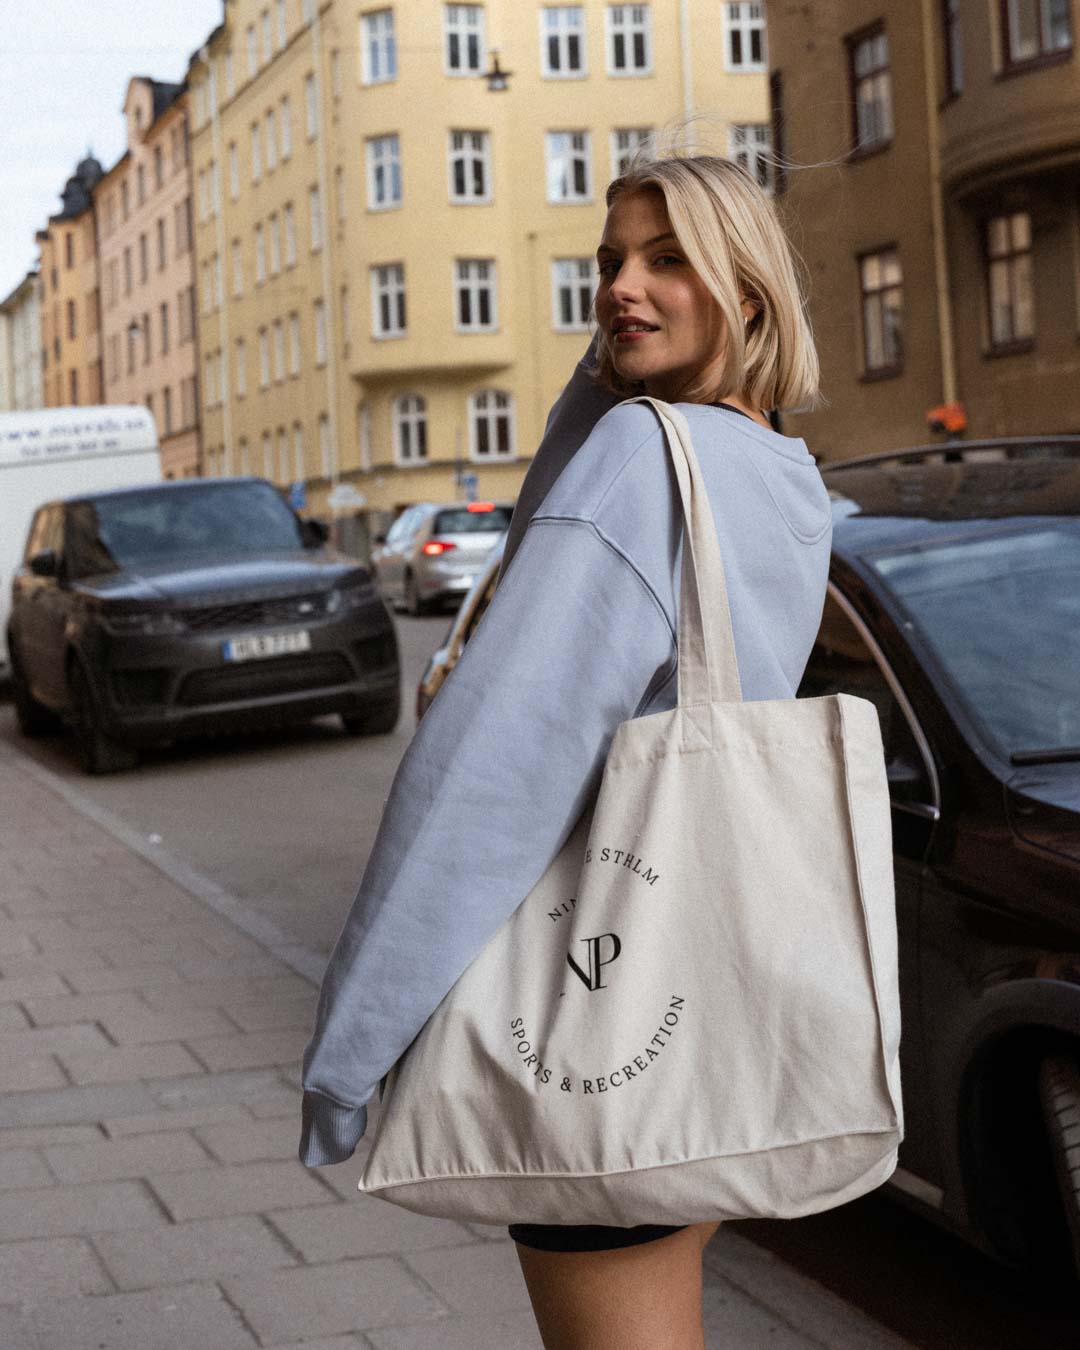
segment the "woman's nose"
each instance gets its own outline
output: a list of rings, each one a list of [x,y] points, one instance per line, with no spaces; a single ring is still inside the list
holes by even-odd
[[[620,301],[640,296],[643,288],[643,279],[640,269],[630,262],[625,262],[619,270],[610,288],[610,293],[613,299]]]

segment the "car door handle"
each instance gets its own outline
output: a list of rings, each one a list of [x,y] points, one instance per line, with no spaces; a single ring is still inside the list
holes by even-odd
[[[907,802],[891,799],[891,805],[893,809],[936,823],[940,820],[940,809],[932,804],[917,802]]]

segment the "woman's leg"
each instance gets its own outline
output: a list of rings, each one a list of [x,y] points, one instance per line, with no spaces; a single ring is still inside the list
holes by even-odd
[[[517,1244],[518,1255],[546,1350],[705,1350],[702,1317],[702,1253],[718,1224],[697,1224],[646,1244],[609,1250],[581,1252],[543,1251]]]

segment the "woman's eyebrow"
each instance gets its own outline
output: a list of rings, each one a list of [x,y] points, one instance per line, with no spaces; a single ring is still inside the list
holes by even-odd
[[[676,236],[671,232],[665,232],[665,233],[655,236],[645,241],[640,247],[647,248],[657,243],[669,240],[676,240]],[[597,250],[597,254],[618,252],[612,245],[601,244]]]

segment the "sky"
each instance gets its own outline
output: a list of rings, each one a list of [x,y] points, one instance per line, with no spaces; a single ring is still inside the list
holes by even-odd
[[[183,79],[190,55],[221,20],[224,0],[28,0],[0,0],[0,299],[9,293],[36,262],[35,233],[61,205],[59,194],[88,147],[108,170],[126,148],[122,105],[130,75],[141,74],[170,82]]]

